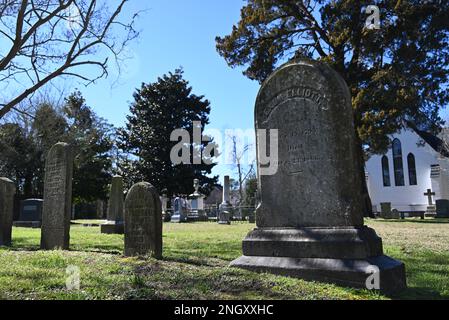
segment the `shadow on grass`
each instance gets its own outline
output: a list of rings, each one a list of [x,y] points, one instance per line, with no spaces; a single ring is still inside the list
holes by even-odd
[[[298,297],[293,294],[286,292],[276,292],[272,290],[273,283],[268,283],[257,274],[239,270],[227,269],[218,267],[214,268],[197,268],[207,266],[204,264],[199,264],[195,261],[184,259],[168,258],[163,261],[183,263],[189,264],[193,269],[188,270],[181,268],[174,267],[169,270],[164,266],[147,266],[143,267],[139,266],[134,268],[135,280],[132,282],[133,288],[132,295],[125,298],[132,299],[149,299],[147,298],[168,300],[175,299],[186,299],[191,300],[220,298],[224,296],[228,296],[238,297],[242,299],[254,297],[254,296],[272,299],[294,299]]]
[[[162,260],[168,262],[172,262],[177,263],[186,264],[199,267],[213,267],[218,265],[216,264],[210,263],[210,262],[207,258],[197,257],[191,257],[171,256],[164,256]]]

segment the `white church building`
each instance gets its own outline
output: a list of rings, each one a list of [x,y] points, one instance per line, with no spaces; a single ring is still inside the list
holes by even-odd
[[[434,204],[438,200],[449,200],[449,151],[442,139],[433,135],[410,126],[391,137],[392,141],[391,147],[386,155],[375,155],[370,157],[366,163],[366,172],[367,184],[373,207],[373,212],[381,213],[381,203],[391,203],[391,207],[403,212],[412,214],[426,212],[430,203]]]

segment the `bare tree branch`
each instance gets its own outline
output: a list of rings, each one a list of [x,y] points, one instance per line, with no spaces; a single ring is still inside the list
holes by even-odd
[[[0,101],[0,119],[12,110],[16,110],[18,104],[34,92],[59,77],[74,77],[88,85],[108,75],[109,57],[113,57],[117,63],[122,62],[121,55],[127,45],[139,35],[134,26],[139,13],[134,14],[126,21],[120,21],[124,6],[130,1],[128,0],[21,0],[0,1],[0,35],[11,42],[11,47],[6,49],[3,56],[0,50],[0,83],[2,90],[9,89],[12,82],[20,84],[23,88],[11,99],[7,101]],[[90,71],[86,75],[79,67],[92,66],[98,69],[96,74]],[[110,9],[111,3],[116,4]]]

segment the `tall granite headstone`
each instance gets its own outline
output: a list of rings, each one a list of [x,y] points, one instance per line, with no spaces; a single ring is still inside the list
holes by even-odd
[[[129,191],[125,201],[125,248],[124,252],[125,256],[150,255],[158,259],[162,257],[162,212],[160,198],[155,188],[150,183],[142,182],[134,185]]]
[[[73,152],[71,146],[65,143],[58,143],[52,147],[47,156],[45,167],[44,190],[44,199],[42,217],[41,240],[41,249],[47,250],[60,249],[66,250],[69,248],[70,230],[70,224],[72,205],[72,186],[73,164]]]
[[[14,196],[16,189],[14,183],[10,180],[6,178],[0,178],[0,246],[11,246],[11,240],[13,220],[13,216]]]
[[[123,209],[124,201],[123,178],[120,176],[114,176],[112,179],[111,185],[108,205],[107,212],[107,222],[101,225],[101,233],[108,234],[124,234]]]
[[[387,291],[406,288],[405,264],[383,255],[382,241],[371,228],[364,226],[362,207],[361,176],[357,156],[350,93],[343,79],[327,65],[305,59],[287,63],[274,72],[263,84],[256,101],[255,114],[256,130],[267,129],[266,139],[261,139],[261,133],[257,137],[257,151],[260,201],[256,216],[257,228],[249,233],[243,243],[243,256],[232,262],[234,266],[256,271],[267,272],[356,287],[365,287],[367,281],[374,273],[380,277],[380,289]],[[272,148],[263,148],[261,141],[270,141],[268,129],[278,129],[278,159],[274,158],[269,164],[260,161]],[[278,169],[271,172],[266,168],[270,166]]]

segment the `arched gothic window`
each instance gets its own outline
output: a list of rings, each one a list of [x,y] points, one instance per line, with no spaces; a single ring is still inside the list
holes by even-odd
[[[390,187],[391,185],[390,175],[389,166],[389,161],[387,155],[383,156],[381,161],[382,163],[382,169],[383,183],[384,187]]]
[[[409,181],[410,185],[417,185],[417,180],[416,167],[415,156],[411,153],[410,153],[407,158],[408,165]]]
[[[403,161],[402,156],[402,148],[401,143],[399,139],[395,139],[394,138],[392,147],[393,151],[393,161],[394,169],[395,185],[398,186],[403,186],[405,185],[404,176]]]

